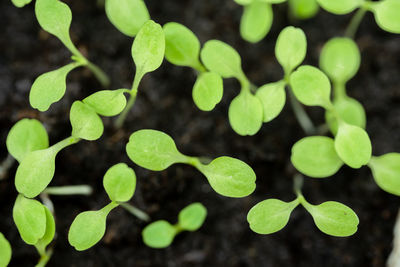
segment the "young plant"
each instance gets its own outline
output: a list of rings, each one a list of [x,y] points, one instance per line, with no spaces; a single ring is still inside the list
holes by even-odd
[[[154,248],[165,248],[171,245],[176,235],[183,231],[191,231],[189,232],[197,231],[203,224],[206,218],[207,214],[207,209],[200,203],[196,202],[191,204],[187,206],[179,212],[178,218],[178,222],[172,226],[168,221],[162,220],[156,221],[146,226],[142,232],[143,242],[148,246]]]
[[[0,233],[0,266],[2,267],[7,267],[11,259],[12,253],[11,245],[1,232]]]
[[[244,197],[250,195],[255,189],[255,184],[256,176],[253,170],[245,163],[237,159],[225,156],[214,159],[208,164],[203,164],[199,158],[184,155],[178,151],[172,138],[168,135],[162,132],[154,130],[139,130],[131,135],[128,143],[126,146],[126,151],[129,158],[138,165],[144,168],[155,171],[161,171],[176,163],[181,163],[191,165],[205,175],[212,188],[219,194],[224,196],[236,198]]]
[[[64,96],[66,88],[66,76],[74,69],[81,66],[85,66],[89,68],[104,87],[108,87],[109,83],[109,80],[106,74],[98,67],[85,58],[72,42],[69,34],[72,17],[71,9],[64,3],[58,0],[36,0],[35,7],[35,13],[40,26],[46,31],[58,38],[72,54],[71,59],[74,61],[56,70],[54,70],[41,75],[33,82],[29,97],[31,106],[41,111],[46,111],[53,103],[57,102]]]
[[[128,202],[133,197],[136,186],[136,177],[135,172],[124,163],[120,163],[109,168],[104,176],[103,185],[111,202],[100,210],[94,211],[88,211],[80,213],[74,220],[69,230],[68,237],[69,242],[76,250],[81,251],[89,249],[99,242],[104,236],[106,229],[106,219],[109,213],[123,202]]]

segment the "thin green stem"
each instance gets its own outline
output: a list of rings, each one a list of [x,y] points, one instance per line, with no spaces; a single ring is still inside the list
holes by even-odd
[[[333,84],[334,94],[333,93],[334,100],[338,100],[347,97],[347,94],[345,84],[336,82],[336,83]]]
[[[110,84],[110,80],[108,76],[101,68],[89,61],[88,61],[86,66],[88,67],[99,81],[104,88],[108,88]]]
[[[293,184],[293,189],[296,195],[298,196],[302,195],[301,190],[303,186],[304,180],[303,176],[301,174],[297,173],[294,177]]]
[[[120,203],[120,205],[130,213],[139,219],[145,221],[145,222],[149,222],[151,219],[149,215],[143,211],[128,203]]]
[[[316,133],[316,129],[313,123],[310,118],[307,114],[303,107],[298,101],[294,95],[289,85],[288,93],[289,91],[289,96],[291,105],[295,115],[300,125],[304,131],[307,135],[312,135]]]
[[[198,60],[192,64],[191,67],[197,71],[197,72],[202,73],[207,72],[207,70],[202,63]]]
[[[76,138],[76,137],[71,136],[57,143],[50,147],[53,149],[58,153],[60,151],[66,147],[74,144],[80,141],[80,138]]]
[[[356,33],[363,18],[364,17],[367,10],[365,8],[361,7],[361,9],[360,7],[352,18],[345,32],[345,36],[349,38],[354,39]]]
[[[100,210],[102,212],[104,213],[102,214],[106,214],[106,215],[110,213],[111,211],[112,210],[120,205],[119,203],[113,201],[111,202]]]
[[[50,259],[53,253],[53,250],[51,249],[46,250],[48,251],[39,250],[38,248],[38,251],[41,257],[40,257],[39,261],[36,265],[35,267],[45,267],[48,262]]]
[[[92,188],[88,185],[76,185],[74,186],[63,186],[55,187],[57,186],[52,187],[48,187],[42,192],[51,195],[88,195],[92,194]]]

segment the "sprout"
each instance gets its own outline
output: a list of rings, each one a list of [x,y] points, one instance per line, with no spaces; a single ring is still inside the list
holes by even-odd
[[[174,239],[177,234],[183,231],[190,231],[192,232],[198,230],[203,224],[206,218],[207,214],[207,209],[200,203],[192,203],[180,211],[177,224],[172,225],[168,222],[164,220],[160,220],[152,223],[146,226],[142,232],[143,242],[148,246],[154,248],[164,248],[170,246]]]

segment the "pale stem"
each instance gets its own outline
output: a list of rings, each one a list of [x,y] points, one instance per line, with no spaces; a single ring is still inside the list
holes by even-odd
[[[88,195],[92,194],[93,191],[90,185],[74,185],[72,186],[61,186],[55,187],[57,186],[52,187],[48,187],[42,192],[51,195],[84,195],[88,196]]]
[[[139,219],[146,222],[149,222],[151,219],[149,215],[143,211],[128,203],[120,203],[120,205],[130,213]]]
[[[289,96],[291,105],[295,115],[300,125],[304,131],[307,135],[312,135],[316,133],[316,129],[313,123],[307,114],[303,107],[298,101],[294,95],[290,87],[288,91],[289,92]]]
[[[397,216],[393,232],[394,235],[392,245],[393,243],[393,247],[386,264],[387,267],[399,267],[400,265],[400,211],[399,209]]]
[[[40,199],[41,199],[43,204],[47,207],[52,214],[54,214],[55,211],[53,202],[51,200],[48,194],[44,192],[43,191],[40,195]]]
[[[110,84],[110,80],[107,74],[100,68],[96,65],[88,61],[86,66],[88,67],[99,81],[104,88],[108,88]]]
[[[360,7],[352,18],[345,32],[345,36],[349,38],[354,39],[355,35],[364,16],[367,10],[362,7],[361,8]]]
[[[333,96],[335,100],[343,99],[343,98],[347,97],[347,94],[345,84],[341,83],[334,83],[333,86],[334,92]]]
[[[6,158],[0,165],[0,180],[1,180],[5,179],[8,172],[8,171],[11,167],[15,161],[11,154],[8,154]]]
[[[53,251],[54,250],[50,249],[48,250],[43,252],[43,251],[38,250],[40,255],[41,256],[39,261],[35,267],[45,267],[48,262],[50,259],[52,255]]]
[[[53,149],[58,152],[67,147],[80,141],[80,138],[76,138],[76,137],[71,136],[57,143],[50,147]]]
[[[301,174],[297,173],[294,177],[293,184],[293,189],[296,195],[298,196],[302,195],[301,190],[303,186],[304,180],[303,176]]]

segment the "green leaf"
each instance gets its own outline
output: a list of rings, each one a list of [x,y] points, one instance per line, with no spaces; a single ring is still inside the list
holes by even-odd
[[[365,165],[370,161],[372,149],[370,140],[368,135],[365,130],[357,126],[350,125],[344,122],[340,122],[338,132],[335,138],[335,148],[337,153],[344,163],[353,168],[359,168],[364,165]]]
[[[207,214],[207,210],[202,204],[197,202],[198,203],[193,203],[189,205],[180,211],[178,218],[178,223],[179,227],[187,231],[195,231],[199,229],[203,224],[206,218]]]
[[[366,116],[365,111],[363,107],[355,98],[346,97],[335,100],[333,104],[337,115],[345,122],[351,125],[357,126],[365,129],[366,123]],[[325,117],[330,129],[334,136],[336,135],[338,130],[338,124],[336,116],[334,115],[332,111],[326,111]]]
[[[322,8],[331,13],[341,15],[349,13],[360,7],[364,1],[362,0],[317,0],[317,1]]]
[[[60,39],[61,42],[74,54],[76,54],[77,50],[70,38],[69,32],[72,19],[72,14],[70,8],[64,3],[58,0],[36,0],[35,9],[35,13],[38,21],[41,27],[46,31]]]
[[[311,214],[316,225],[320,230],[326,234],[339,237],[344,237],[353,235],[357,231],[357,227],[359,223],[359,220],[356,214],[352,209],[345,205],[338,202],[332,201],[328,201],[318,205],[312,205],[308,203],[304,206],[310,214]]]
[[[49,141],[48,136],[46,130],[40,122],[34,119],[22,119],[15,124],[11,129],[7,137],[6,143],[8,151],[14,158],[21,162],[24,156],[28,153],[37,150],[46,149],[49,145]]]
[[[263,109],[263,122],[266,123],[271,121],[278,116],[281,112],[285,104],[286,100],[285,83],[282,81],[278,81],[280,82],[271,83],[264,85],[257,90],[256,96],[260,101],[262,105]]]
[[[11,245],[1,232],[0,233],[0,266],[5,267],[8,265],[11,259],[12,253]]]
[[[199,169],[207,178],[211,186],[215,191],[221,195],[229,197],[237,198],[244,197],[250,195],[254,191],[256,186],[255,184],[256,176],[254,172],[251,167],[242,161],[230,157],[225,156],[214,159],[210,164],[202,166]]]
[[[11,0],[14,5],[19,8],[20,8],[30,3],[33,0]],[[4,266],[1,264],[1,260],[0,262],[0,266]],[[7,265],[6,263],[5,265]]]
[[[268,33],[272,25],[273,19],[273,11],[271,5],[268,3],[260,1],[253,1],[253,2],[245,6],[243,14],[241,18],[240,27],[240,31],[242,38],[251,43],[256,43],[262,40]]]
[[[192,95],[194,101],[196,105],[200,110],[205,111],[210,111],[221,101],[223,94],[223,81],[221,77],[217,74],[213,72],[206,72],[200,74],[193,88]]]
[[[313,136],[309,137],[306,137],[298,141],[292,148],[291,162],[297,170],[306,175],[311,177],[318,178],[323,178],[328,177],[336,173],[340,169],[343,164],[342,160],[340,159],[335,150],[334,141],[332,138],[321,136]]]
[[[195,68],[202,64],[199,61],[200,47],[200,43],[198,39],[194,33],[190,29],[183,25],[175,22],[169,22],[164,25],[163,28],[165,35],[165,39],[166,43],[165,48],[165,58],[171,63],[180,66],[187,66]]]
[[[242,136],[249,135],[255,135],[260,129],[262,125],[263,121],[263,107],[260,100],[250,92],[246,90],[242,90],[238,96],[233,99],[229,107],[228,115],[231,126],[235,132]]]
[[[52,214],[46,206],[43,206],[44,210],[45,210],[46,220],[46,228],[44,236],[40,239],[36,245],[37,246],[43,248],[44,251],[46,247],[46,246],[50,244],[53,240],[55,235],[55,222],[54,218]]]
[[[111,203],[99,211],[88,211],[80,213],[73,221],[69,230],[68,237],[69,242],[76,250],[81,251],[86,250],[90,248],[99,242],[103,237],[105,233],[106,229],[106,219],[110,211],[119,204]]]
[[[155,171],[160,171],[166,169],[172,164],[185,161],[186,157],[177,150],[174,140],[168,135],[162,132],[154,130],[139,130],[131,135],[128,144],[126,145],[126,149],[128,156],[133,162],[142,167],[148,169]]]
[[[161,26],[153,21],[149,19],[142,27],[139,31],[133,43],[131,51],[133,60],[136,66],[139,77],[144,75],[146,73],[151,72],[159,68],[162,63],[164,57],[165,49],[165,39],[164,32]]]
[[[375,17],[375,19],[380,28],[388,32],[400,34],[400,18],[399,14],[400,6],[400,0],[383,0],[373,5],[373,10]]]
[[[244,75],[241,66],[241,60],[240,56],[234,48],[227,44],[221,41],[217,40],[211,40],[206,42],[200,53],[201,59],[207,69],[218,74],[224,78],[232,78],[234,77],[240,80],[243,79]]]
[[[15,179],[15,185],[18,192],[25,195],[26,197],[33,198],[40,194],[48,185],[51,181],[54,175],[55,169],[55,158],[58,151],[57,151],[51,147],[46,149],[41,150],[37,150],[29,153],[24,157],[17,169]]]
[[[65,93],[66,87],[66,77],[70,71],[80,66],[80,63],[71,63],[67,65],[56,70],[45,73],[39,76],[34,82],[31,88],[29,98],[30,103],[32,107],[37,109],[40,111],[47,111],[52,104],[59,101],[63,97]]]
[[[373,156],[368,164],[372,171],[375,181],[381,189],[387,192],[395,195],[400,196],[400,153],[390,153],[377,157]]]
[[[174,226],[172,226],[169,222],[162,220],[160,220],[152,223],[146,226],[142,232],[142,237],[145,244],[150,247],[155,248],[164,248],[169,246],[172,242],[176,234],[176,230]]]
[[[289,5],[291,13],[297,18],[300,19],[309,19],[313,17],[317,14],[319,10],[319,6],[316,0],[289,0]]]
[[[127,102],[124,93],[129,91],[126,89],[120,89],[116,90],[107,90],[99,91],[85,98],[82,102],[89,106],[98,114],[104,116],[115,116],[119,114],[123,111],[125,107]]]
[[[71,107],[70,114],[70,120],[72,127],[72,136],[77,138],[81,138],[87,140],[97,140],[102,136],[104,129],[103,123],[101,119],[97,114],[94,109],[80,101],[75,101]]]
[[[285,202],[278,199],[268,199],[258,203],[248,212],[247,219],[251,230],[259,234],[270,234],[278,231],[284,228],[287,224],[289,220],[292,211],[297,207],[299,203],[297,199],[291,202]]]
[[[292,26],[288,26],[282,30],[278,37],[275,48],[275,55],[278,61],[281,65],[287,75],[291,73],[296,67],[302,63],[306,55],[307,49],[307,42],[306,37],[304,33],[300,28],[296,28]]]
[[[333,82],[337,83],[341,83],[345,84],[349,80],[356,74],[360,66],[361,57],[360,52],[356,43],[350,38],[345,38],[337,37],[329,40],[324,46],[321,52],[320,59],[320,66],[322,70],[326,73]]]
[[[13,219],[24,242],[30,245],[34,245],[44,236],[46,229],[46,213],[43,205],[38,201],[33,199],[29,199],[20,194],[17,198],[13,210]]]
[[[253,2],[255,0],[234,0],[237,4],[242,5],[247,5]]]
[[[147,22],[150,18],[148,10],[144,1],[142,0],[105,0],[105,11],[107,16],[110,21],[119,31],[128,36],[133,37],[136,35],[145,22]]]
[[[291,74],[290,79],[290,84],[292,88],[293,92],[298,100],[305,105],[312,106],[321,106],[327,109],[331,106],[330,98],[331,86],[328,77],[321,71],[317,68],[310,66],[300,66],[296,71]]]
[[[135,191],[136,185],[136,177],[135,172],[124,163],[120,163],[115,165],[108,169],[104,177],[103,181],[103,185],[111,201],[120,202],[126,202],[130,200],[133,196]]]
[[[272,4],[277,4],[286,2],[288,0],[257,0],[255,1],[259,1]]]

